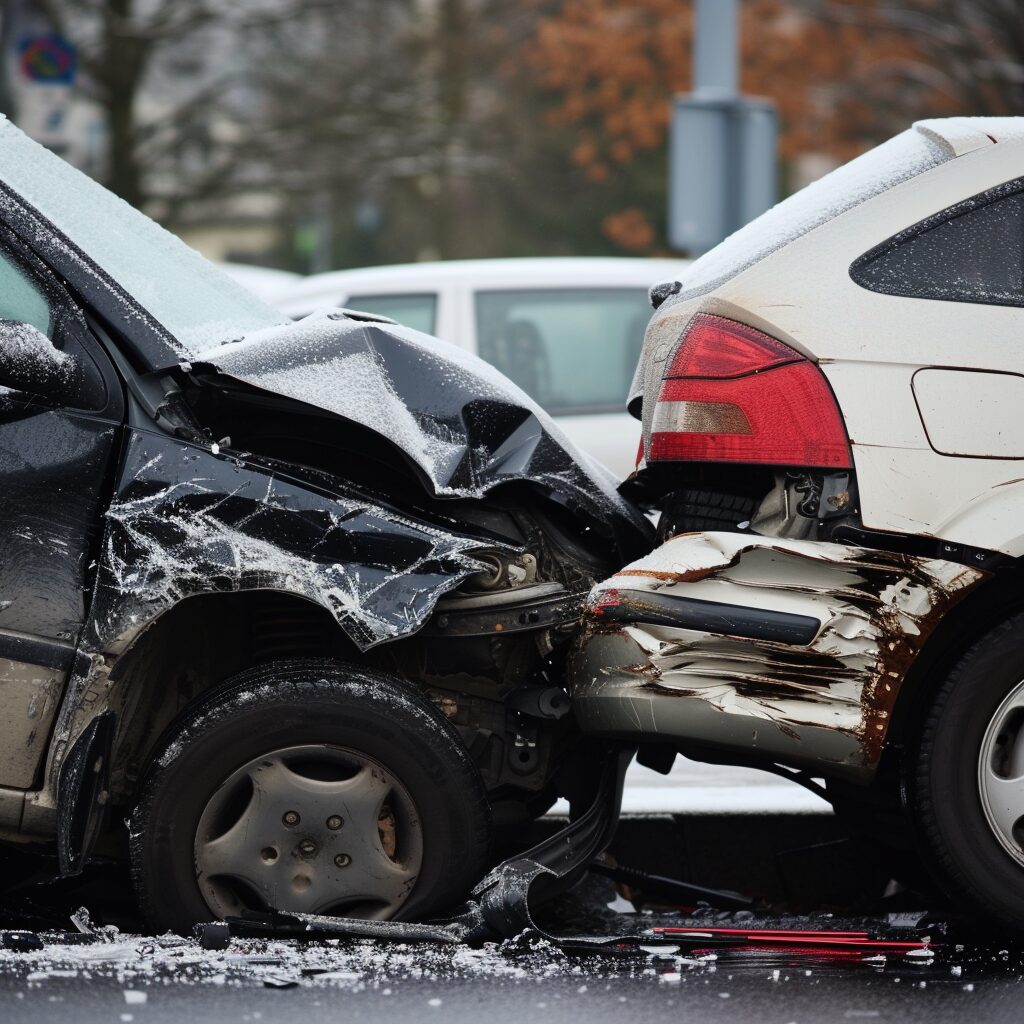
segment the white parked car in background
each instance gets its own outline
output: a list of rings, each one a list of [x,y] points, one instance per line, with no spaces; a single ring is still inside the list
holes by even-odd
[[[641,348],[645,327],[650,315],[647,291],[652,284],[680,276],[687,261],[625,258],[522,258],[421,263],[332,272],[303,279],[273,303],[296,319],[324,307],[341,306],[381,314],[476,353],[517,383],[554,417],[571,440],[623,479],[634,469],[641,428],[625,411],[625,398]]]
[[[281,298],[289,294],[303,278],[300,274],[288,271],[234,262],[218,262],[217,266],[232,279],[268,304],[274,306],[278,305]]]

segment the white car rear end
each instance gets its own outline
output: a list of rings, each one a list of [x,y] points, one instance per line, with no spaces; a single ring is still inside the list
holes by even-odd
[[[628,487],[647,507],[661,511],[658,547],[593,589],[570,673],[574,714],[586,733],[638,743],[647,763],[668,764],[677,751],[698,759],[759,766],[810,782],[824,777],[828,799],[875,847],[888,848],[895,864],[917,856],[956,902],[1024,932],[1024,418],[1024,118],[958,118],[921,123],[785,201],[697,261],[651,320],[630,402],[644,424],[643,463]]]

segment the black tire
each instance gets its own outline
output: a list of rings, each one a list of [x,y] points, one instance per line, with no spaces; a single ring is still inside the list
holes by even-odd
[[[984,915],[991,923],[1024,932],[1024,867],[1007,852],[986,817],[979,782],[979,764],[986,730],[1009,693],[1024,679],[1024,614],[1017,614],[990,632],[965,652],[943,682],[928,709],[916,744],[908,746],[904,775],[909,810],[923,858],[948,896],[969,912]]]
[[[893,772],[891,777],[877,778],[869,788],[828,779],[826,788],[836,816],[844,823],[874,861],[880,872],[886,873],[904,887],[917,893],[927,901],[941,895],[916,846],[913,828],[906,812],[898,773]]]
[[[663,542],[678,534],[693,532],[722,531],[733,532],[739,524],[750,521],[756,511],[761,499],[757,496],[714,490],[700,490],[695,489],[673,493],[661,501],[662,511],[658,526],[658,542]]]
[[[490,842],[490,812],[481,778],[456,732],[437,710],[403,683],[378,672],[322,660],[291,660],[269,663],[238,674],[185,712],[168,730],[153,757],[130,822],[132,874],[138,900],[151,928],[189,934],[195,923],[215,918],[197,883],[195,844],[200,819],[213,794],[242,766],[273,751],[300,745],[325,745],[357,751],[395,775],[414,802],[420,828],[422,857],[414,883],[394,917],[398,919],[421,919],[456,905],[485,872]]]

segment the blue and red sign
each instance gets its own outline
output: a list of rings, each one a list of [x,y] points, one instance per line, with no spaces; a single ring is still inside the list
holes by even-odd
[[[56,34],[50,34],[24,38],[19,45],[20,66],[22,74],[29,80],[39,84],[48,84],[71,85],[74,81],[77,70],[77,54],[74,46],[68,39]]]

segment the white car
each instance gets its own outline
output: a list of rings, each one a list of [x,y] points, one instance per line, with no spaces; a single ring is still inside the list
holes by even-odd
[[[630,486],[646,506],[662,510],[658,548],[594,589],[573,671],[573,707],[585,732],[641,743],[645,762],[667,766],[678,750],[697,758],[797,771],[825,779],[833,806],[869,828],[876,844],[913,847],[952,897],[1002,923],[1024,930],[1024,213],[1024,118],[967,118],[924,121],[778,205],[692,265],[679,282],[659,290],[629,406],[643,421],[644,462]]]
[[[276,306],[281,298],[288,295],[303,278],[300,274],[282,270],[234,262],[219,262],[217,266],[236,282],[269,305]]]
[[[658,281],[679,275],[686,261],[619,258],[537,258],[452,261],[379,267],[322,274],[305,279],[274,304],[297,319],[323,307],[338,306],[375,312],[474,352],[498,368],[550,412],[570,439],[622,479],[634,470],[640,434],[638,424],[625,412],[625,399],[650,313],[647,288]]]

